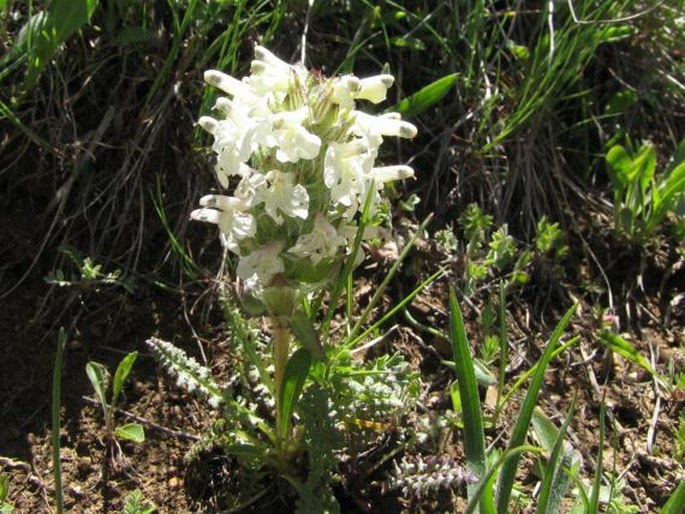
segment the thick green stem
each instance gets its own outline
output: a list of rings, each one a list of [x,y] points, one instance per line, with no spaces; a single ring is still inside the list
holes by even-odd
[[[274,350],[273,348],[275,369],[274,376],[277,414],[276,419],[281,420],[280,411],[282,407],[281,402],[281,397],[284,373],[288,358],[290,335],[288,325],[283,321],[277,319],[273,319]],[[280,427],[277,426],[277,433],[280,433]]]

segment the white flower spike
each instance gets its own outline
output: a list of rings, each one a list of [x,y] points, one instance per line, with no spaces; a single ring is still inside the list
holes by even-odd
[[[201,208],[191,212],[191,218],[219,226],[222,244],[238,257],[236,272],[248,293],[270,310],[275,290],[321,287],[333,280],[338,269],[338,257],[351,254],[350,245],[358,229],[361,208],[371,194],[370,215],[374,215],[385,183],[413,177],[414,171],[407,165],[379,166],[376,162],[384,136],[413,138],[417,128],[394,113],[375,116],[357,110],[357,101],[382,102],[394,81],[393,75],[382,74],[361,79],[351,74],[330,78],[308,70],[301,64],[288,64],[262,46],[256,46],[250,75],[239,80],[216,70],[206,71],[204,80],[227,95],[216,100],[213,116],[202,116],[197,123],[214,138],[212,148],[217,156],[215,172],[222,189],[232,189],[231,195],[207,195],[200,200]],[[380,227],[366,227],[363,239],[379,237]],[[355,265],[363,259],[363,252],[358,252]]]

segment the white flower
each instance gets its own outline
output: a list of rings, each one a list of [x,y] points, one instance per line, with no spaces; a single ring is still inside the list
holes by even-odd
[[[286,111],[275,114],[273,119],[274,135],[277,147],[276,158],[281,162],[296,162],[301,159],[305,159],[309,160],[313,159],[318,155],[321,145],[321,139],[304,128],[302,124],[308,117],[308,111],[307,107],[303,107],[294,111]]]
[[[237,275],[246,282],[246,286],[257,291],[261,288],[268,286],[275,275],[284,272],[285,268],[280,253],[283,247],[283,242],[279,241],[275,241],[261,247],[249,254],[240,258],[236,271]]]
[[[346,245],[346,238],[338,234],[334,226],[329,223],[321,212],[317,212],[314,219],[314,225],[312,230],[309,234],[301,235],[294,246],[287,251],[303,258],[310,258],[315,265],[324,259],[332,257],[338,254],[338,248]]]
[[[291,217],[297,217],[304,220],[308,218],[309,197],[306,189],[300,184],[294,184],[295,178],[294,173],[286,173],[276,170],[272,170],[267,173],[266,178],[270,184],[269,190],[262,190],[259,199],[264,202],[265,208],[265,212],[279,225],[283,223],[283,218],[280,216],[279,211]]]
[[[217,120],[208,116],[202,116],[199,121],[202,128],[213,135],[215,139],[212,148],[218,155],[217,163],[215,168],[218,180],[224,188],[228,188],[228,177],[240,173],[241,165],[249,159],[252,153],[253,138],[256,126],[245,117],[235,117],[239,120],[237,124],[233,118],[224,120]]]
[[[221,239],[224,246],[235,253],[240,255],[239,244],[243,239],[254,237],[257,228],[254,217],[250,214],[242,211],[246,208],[245,202],[238,198],[219,195],[206,195],[200,199],[201,208],[191,212],[191,219],[217,224],[221,233]]]
[[[255,55],[256,59],[251,62],[251,74],[248,80],[254,92],[261,96],[277,94],[275,96],[277,100],[282,101],[285,93],[290,89],[291,82],[294,78],[297,71],[295,67],[281,60],[268,50],[260,45],[255,48]]]
[[[356,99],[365,99],[370,101],[375,104],[379,103],[385,100],[387,96],[387,90],[394,84],[394,76],[387,74],[378,75],[359,80],[359,90],[352,95]]]
[[[355,75],[344,75],[333,80],[331,87],[330,100],[335,103],[339,104],[342,109],[349,110],[354,109],[354,95],[361,89],[360,81]]]
[[[330,189],[332,201],[347,208],[346,217],[351,218],[357,211],[360,203],[366,196],[372,179],[368,174],[373,164],[374,156],[368,152],[368,148],[363,139],[356,139],[346,143],[340,143],[332,142],[328,147],[324,159],[324,168],[323,172],[324,184]]]
[[[414,171],[411,167],[404,165],[393,165],[395,166],[378,167],[372,168],[370,173],[374,180],[379,184],[391,181],[399,180],[414,177]]]
[[[375,116],[359,111],[353,111],[352,113],[355,117],[355,123],[353,129],[356,134],[361,136],[370,132],[382,136],[395,136],[407,138],[412,138],[416,135],[417,131],[416,127],[410,123],[400,119],[398,113],[389,113],[379,116]]]
[[[268,185],[266,176],[258,172],[256,172],[245,175],[238,184],[234,192],[235,196],[242,200],[247,207],[252,207],[262,202],[263,201],[262,196]]]
[[[248,96],[253,94],[248,84],[217,70],[207,70],[204,74],[204,81],[215,87],[234,97],[240,96],[243,97]]]

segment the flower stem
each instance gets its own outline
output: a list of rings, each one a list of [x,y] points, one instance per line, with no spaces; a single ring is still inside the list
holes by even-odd
[[[281,402],[281,396],[283,384],[284,373],[288,358],[290,335],[287,323],[281,320],[273,318],[273,327],[274,347],[273,351],[275,368],[274,377],[276,398],[277,420],[277,424],[280,423],[281,416],[280,413],[282,407]],[[277,426],[277,433],[281,433],[283,427]]]

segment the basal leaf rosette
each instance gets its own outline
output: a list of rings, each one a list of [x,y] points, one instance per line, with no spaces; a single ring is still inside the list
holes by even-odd
[[[239,258],[236,272],[250,295],[268,304],[266,290],[273,287],[285,287],[300,291],[328,284],[349,252],[367,196],[371,195],[371,214],[377,208],[384,183],[414,176],[413,169],[404,165],[377,167],[376,161],[383,136],[414,137],[417,129],[394,112],[376,116],[356,110],[356,102],[363,99],[376,104],[384,100],[394,78],[387,74],[364,78],[348,75],[328,78],[299,64],[286,64],[262,46],[256,46],[250,75],[239,80],[214,69],[205,73],[205,81],[228,95],[217,99],[214,109],[216,115],[200,117],[199,125],[214,137],[212,148],[217,156],[215,171],[221,188],[232,191],[231,195],[210,194],[200,199],[201,208],[192,212],[191,219],[218,224],[222,244]],[[364,238],[378,237],[377,229],[367,228]]]

